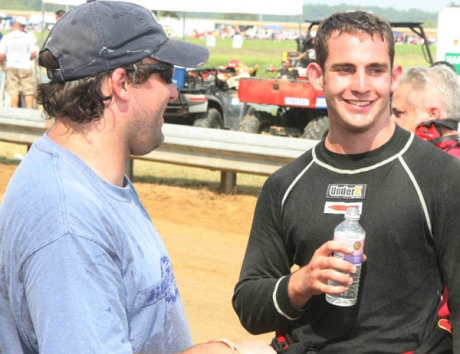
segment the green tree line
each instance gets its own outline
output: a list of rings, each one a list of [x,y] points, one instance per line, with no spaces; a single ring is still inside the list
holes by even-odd
[[[308,4],[303,6],[303,13],[300,19],[302,22],[310,20],[320,20],[336,12],[341,12],[353,10],[362,10],[369,11],[389,21],[396,22],[402,22],[406,21],[415,22],[423,22],[425,28],[433,28],[437,27],[438,12],[429,12],[416,9],[404,10],[400,10],[390,7],[364,6],[340,5],[332,6],[317,4]],[[270,15],[219,13],[221,14],[209,13],[187,13],[187,17],[192,18],[218,19],[229,20],[239,20],[256,21],[262,19],[268,22],[299,22],[299,16],[282,16]],[[449,6],[454,7],[460,6],[453,1]],[[176,13],[177,18],[183,14]]]

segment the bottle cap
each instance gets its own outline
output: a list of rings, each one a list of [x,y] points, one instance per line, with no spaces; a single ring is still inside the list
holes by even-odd
[[[359,211],[358,207],[354,206],[350,207],[349,206],[346,210],[345,218],[353,219],[358,220],[360,217]]]

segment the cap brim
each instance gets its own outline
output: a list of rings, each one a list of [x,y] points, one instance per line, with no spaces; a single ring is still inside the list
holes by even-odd
[[[179,40],[169,38],[159,49],[151,54],[150,57],[160,61],[179,66],[189,68],[195,68],[203,66],[208,61],[209,55],[209,50],[205,47]]]

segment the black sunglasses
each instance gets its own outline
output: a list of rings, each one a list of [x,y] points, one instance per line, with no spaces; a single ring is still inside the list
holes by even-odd
[[[168,84],[169,84],[173,83],[172,78],[173,80],[174,70],[174,66],[170,64],[164,63],[156,63],[152,64],[148,63],[142,63],[141,66],[147,68],[150,74],[150,75],[154,73],[159,73],[162,79]],[[130,66],[131,67],[124,67],[125,70],[134,70],[134,67]]]
[[[147,67],[151,73],[159,73],[162,78],[167,84],[170,84],[174,81],[172,81],[174,73],[174,66],[170,64],[162,63],[149,64],[147,63],[148,64],[143,64],[143,66]]]

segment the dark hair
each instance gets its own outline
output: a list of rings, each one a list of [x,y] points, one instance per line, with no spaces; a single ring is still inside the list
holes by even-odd
[[[57,17],[58,18],[62,17],[66,12],[65,10],[61,9],[60,9],[56,11],[55,14]]]
[[[452,70],[457,74],[457,70],[455,66],[451,63],[446,61],[437,61],[433,63],[432,63],[430,67],[434,67],[438,65],[444,65],[448,67]]]
[[[37,91],[37,102],[42,105],[48,118],[67,117],[73,121],[79,123],[86,123],[101,118],[107,105],[112,99],[113,95],[104,95],[101,90],[103,82],[112,74],[115,69],[76,80],[64,82],[51,81],[47,83],[39,85]],[[139,85],[147,81],[151,74],[147,68],[140,62],[131,64],[135,70],[126,70],[128,81],[134,85]],[[50,69],[59,69],[59,64],[50,51],[47,50],[40,53],[38,61],[40,66]]]
[[[328,54],[328,41],[335,32],[339,36],[344,33],[355,35],[367,34],[373,38],[377,36],[383,41],[388,42],[388,50],[392,67],[394,62],[395,50],[394,35],[390,24],[386,21],[374,15],[364,11],[354,11],[350,12],[336,13],[321,21],[316,34],[315,41],[316,60],[323,70]]]

